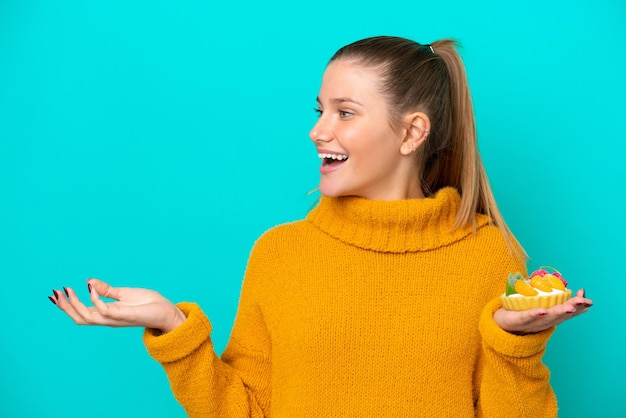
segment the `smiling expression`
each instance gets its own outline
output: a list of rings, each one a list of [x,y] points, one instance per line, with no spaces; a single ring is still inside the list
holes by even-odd
[[[382,78],[373,70],[351,61],[340,59],[330,62],[324,74],[318,98],[318,111],[320,116],[310,133],[310,137],[315,144],[322,163],[320,169],[321,175],[319,189],[324,196],[334,197],[341,196],[360,196],[368,199],[391,200],[422,197],[416,161],[413,154],[409,152],[402,152],[407,133],[407,129],[394,129],[391,124],[390,114],[387,102],[378,89]]]

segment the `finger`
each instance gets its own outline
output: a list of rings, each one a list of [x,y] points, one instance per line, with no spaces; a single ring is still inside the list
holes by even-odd
[[[110,313],[109,304],[106,303],[100,298],[98,289],[102,290],[104,294],[105,293],[111,293],[110,289],[114,289],[109,285],[101,281],[94,279],[90,279],[88,282],[89,293],[90,299],[99,313],[104,317],[109,317]]]
[[[54,305],[58,305],[58,300],[61,296],[62,298],[61,292],[56,290],[57,289],[52,289],[52,295],[54,296],[48,296],[49,299]]]
[[[523,311],[520,311],[520,324],[525,325],[530,324],[535,322],[539,319],[547,315],[548,311],[544,308],[535,308]]]
[[[572,300],[571,300],[563,304],[558,305],[550,309],[551,313],[550,318],[550,323],[555,326],[561,324],[561,323],[580,315],[588,311],[589,306],[584,303],[580,304]]]
[[[580,289],[577,293],[576,298],[580,300],[576,303],[581,303],[585,305],[587,307],[589,307],[593,305],[593,301],[586,296],[586,294],[585,289]]]
[[[529,311],[533,320],[539,318],[545,317],[549,313],[547,309],[545,308],[535,308]]]
[[[116,288],[105,282],[95,278],[91,278],[87,280],[88,286],[92,287],[96,290],[97,294],[107,298],[118,300],[121,299],[120,288]]]
[[[116,326],[118,324],[100,313],[96,307],[88,307],[80,301],[73,290],[68,289],[70,297],[69,298],[69,303],[76,313],[76,315],[81,319],[77,323],[81,325],[101,325]],[[90,300],[94,301],[94,295],[95,293],[95,298],[99,300],[97,294],[92,286],[89,286],[90,290]],[[99,301],[103,303],[105,302]]]
[[[568,301],[572,301],[575,303],[580,303],[586,301],[586,299],[584,295],[584,290],[582,289],[578,290],[575,295]]]
[[[101,315],[96,307],[87,307],[81,302],[73,289],[64,287],[65,296],[62,292],[53,289],[54,296],[49,297],[52,302],[78,325],[103,325],[117,327],[127,325],[126,321],[119,321],[115,319]]]
[[[76,310],[75,305],[82,304],[78,299],[73,289],[69,288],[64,288],[67,295],[67,297],[60,295],[60,292],[56,291],[54,296],[57,296],[56,303],[59,309],[66,313],[75,323],[81,325],[85,324],[85,321],[81,314]]]
[[[572,298],[564,303],[553,307],[549,309],[550,316],[556,317],[567,316],[573,314],[577,311],[576,301]]]
[[[111,326],[127,326],[134,325],[130,319],[132,316],[131,308],[120,302],[105,303],[100,297],[95,286],[90,286],[90,298],[100,318],[99,319],[103,324]],[[107,292],[111,295],[121,296],[122,291],[126,288],[114,288],[107,284],[109,291]],[[95,316],[94,312],[90,313]]]
[[[576,309],[577,311],[588,308],[593,305],[593,301],[589,299],[584,296],[584,290],[582,289],[576,293],[576,296],[567,301],[563,305],[569,306],[569,312],[572,313],[572,307]]]

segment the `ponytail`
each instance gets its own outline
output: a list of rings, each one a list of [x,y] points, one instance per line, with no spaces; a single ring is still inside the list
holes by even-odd
[[[456,187],[461,195],[461,203],[456,218],[455,228],[471,225],[475,228],[476,222],[475,213],[485,214],[500,230],[508,246],[514,254],[523,258],[527,256],[506,224],[502,215],[497,205],[479,152],[472,100],[464,64],[457,50],[458,43],[450,39],[443,39],[432,44],[433,51],[445,64],[449,78],[450,118],[450,133],[451,137],[450,152],[446,158],[451,161],[441,170],[426,174],[431,178],[437,180],[441,187],[447,185]]]

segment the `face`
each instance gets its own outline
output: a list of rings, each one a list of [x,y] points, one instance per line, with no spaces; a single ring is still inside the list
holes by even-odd
[[[331,62],[325,71],[318,99],[320,117],[310,133],[322,163],[320,169],[321,177],[319,187],[321,193],[325,196],[333,197],[342,196],[355,196],[379,200],[394,200],[418,197],[422,197],[414,155],[403,148],[407,133],[407,129],[393,129],[390,122],[390,114],[386,100],[379,92],[380,78],[376,72],[351,61],[339,59]]]

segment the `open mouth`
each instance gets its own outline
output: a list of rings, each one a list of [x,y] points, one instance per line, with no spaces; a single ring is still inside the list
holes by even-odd
[[[318,155],[321,160],[322,158],[322,163],[323,165],[328,167],[329,166],[336,165],[340,164],[344,162],[348,159],[348,156],[344,154],[337,154],[319,153]]]

